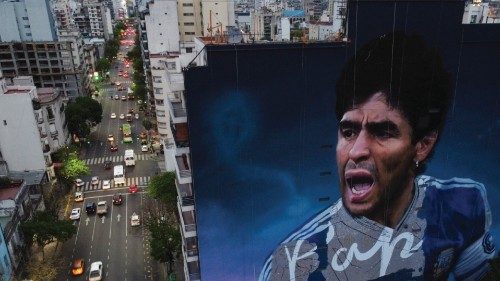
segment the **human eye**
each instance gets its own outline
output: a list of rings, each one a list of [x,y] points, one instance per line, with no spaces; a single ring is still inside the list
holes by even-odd
[[[348,139],[353,137],[356,133],[356,131],[352,128],[349,127],[345,128],[340,128],[340,133],[344,139],[345,138]]]

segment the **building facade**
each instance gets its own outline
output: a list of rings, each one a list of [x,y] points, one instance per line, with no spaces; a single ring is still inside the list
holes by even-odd
[[[42,88],[47,87],[53,87],[60,88],[68,98],[75,98],[78,96],[83,96],[85,92],[82,86],[83,76],[83,68],[81,64],[77,65],[72,53],[73,48],[70,42],[55,42],[22,42],[16,43],[12,42],[6,43],[7,42],[0,43],[0,68],[6,78],[13,78],[17,76],[32,76],[36,87]]]
[[[57,38],[54,18],[49,5],[49,0],[20,0],[14,1],[2,0],[0,3],[0,41],[3,42],[40,41],[55,41]]]

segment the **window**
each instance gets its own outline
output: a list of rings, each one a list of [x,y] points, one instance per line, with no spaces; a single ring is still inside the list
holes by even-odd
[[[30,25],[24,25],[24,28],[30,28]]]
[[[175,70],[176,68],[176,63],[174,62],[167,62],[166,65],[167,69],[170,70]]]
[[[186,49],[186,53],[192,53],[193,52],[193,48],[189,47],[187,48]]]
[[[158,110],[157,112],[157,116],[160,117],[165,117],[165,111],[162,110]]]
[[[52,109],[49,105],[48,107],[46,107],[48,118],[48,119],[52,119],[54,118],[54,114]]]
[[[23,20],[28,20],[28,17],[22,17]]]
[[[183,3],[183,7],[193,7],[193,4],[191,3]]]
[[[162,81],[161,76],[153,76],[153,82],[157,83],[161,83]]]
[[[195,32],[185,32],[185,35],[195,35]]]
[[[186,22],[185,21],[184,26],[194,26],[194,22]]]
[[[26,33],[26,36],[32,36],[32,33]]]
[[[194,13],[183,13],[184,16],[194,16]]]
[[[159,95],[163,94],[163,89],[161,88],[154,88],[154,94],[161,94]]]
[[[155,101],[157,105],[163,106],[164,104],[164,100],[158,99],[155,100]]]

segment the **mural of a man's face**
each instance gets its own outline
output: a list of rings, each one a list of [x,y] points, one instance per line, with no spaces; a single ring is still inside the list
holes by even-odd
[[[411,126],[401,112],[388,106],[384,95],[376,92],[368,101],[348,111],[343,115],[339,125],[338,140],[336,151],[336,158],[339,171],[340,185],[343,203],[350,213],[356,216],[363,216],[380,222],[388,208],[401,206],[402,195],[411,183],[411,176],[415,147],[411,141]]]

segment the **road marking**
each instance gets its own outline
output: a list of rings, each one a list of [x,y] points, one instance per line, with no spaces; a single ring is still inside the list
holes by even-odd
[[[86,225],[87,226],[88,226],[90,219],[87,217],[86,221],[85,219]]]
[[[121,215],[119,213],[117,216],[117,222],[121,221],[120,220]]]
[[[104,214],[101,218],[102,223],[104,224],[105,222],[105,216]]]

